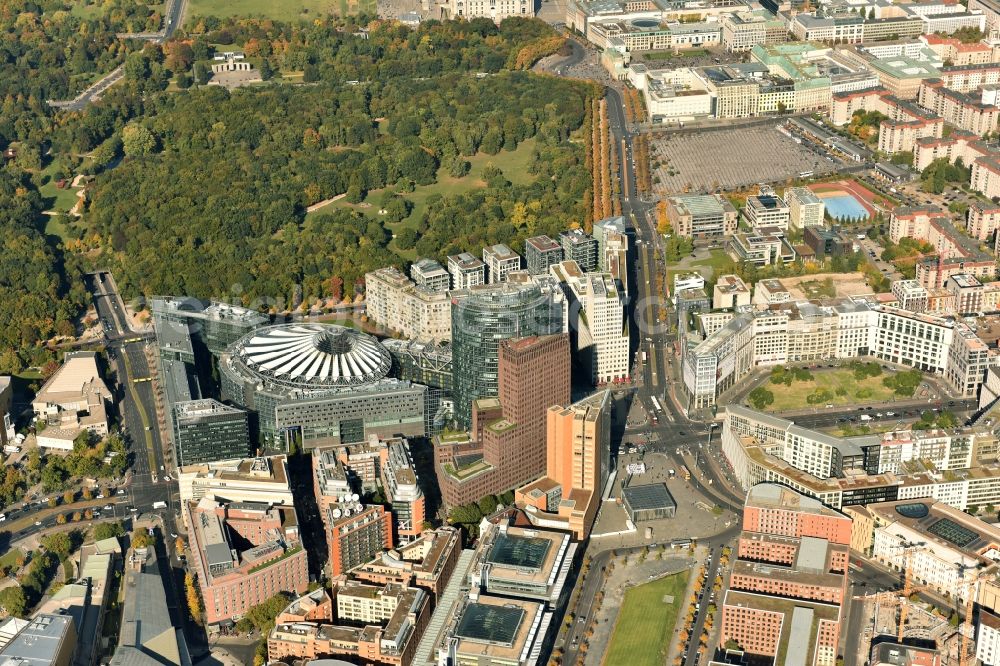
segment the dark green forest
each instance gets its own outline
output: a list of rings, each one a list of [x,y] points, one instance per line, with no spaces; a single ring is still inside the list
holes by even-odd
[[[403,265],[415,255],[439,256],[504,241],[519,249],[526,236],[557,231],[584,219],[588,182],[580,130],[594,86],[526,72],[538,58],[558,50],[563,40],[537,20],[426,22],[416,29],[366,19],[320,20],[296,25],[250,19],[201,19],[163,45],[116,40],[114,32],[157,29],[161,17],[134,0],[115,0],[77,15],[66,2],[4,2],[0,9],[0,150],[13,149],[0,172],[0,228],[4,233],[0,265],[0,347],[21,350],[19,359],[0,359],[7,369],[38,363],[30,346],[57,333],[69,334],[86,301],[79,274],[96,265],[113,269],[127,295],[181,293],[204,297],[242,295],[247,303],[285,304],[297,292],[305,299],[333,296],[361,288],[364,273],[385,264]],[[460,194],[429,195],[420,215],[401,228],[390,228],[413,207],[406,197],[417,187],[433,187],[440,175],[453,179],[467,177],[471,155],[502,157],[529,139],[530,158],[516,185],[498,168],[485,166],[480,181]],[[93,175],[82,217],[64,220],[62,237],[45,236],[44,202],[38,190],[45,182],[77,173]],[[202,84],[215,44],[233,44],[267,74],[264,85],[232,91]],[[126,77],[98,102],[74,113],[49,108],[43,100],[69,97],[122,61]],[[353,203],[377,189],[390,215],[333,206],[306,217],[306,206],[339,195]]]

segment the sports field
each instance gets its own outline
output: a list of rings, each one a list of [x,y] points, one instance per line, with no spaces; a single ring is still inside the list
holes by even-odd
[[[262,17],[275,20],[292,22],[311,19],[328,15],[339,15],[354,14],[363,11],[371,13],[376,12],[376,0],[195,0],[191,0],[186,15],[191,18],[202,16],[220,16]]]
[[[685,595],[689,573],[686,571],[629,589],[625,595],[622,609],[619,613],[612,636],[609,650],[603,666],[662,666],[665,661],[678,616],[686,604]]]

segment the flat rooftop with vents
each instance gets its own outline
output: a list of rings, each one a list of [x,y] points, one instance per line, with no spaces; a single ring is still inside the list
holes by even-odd
[[[546,600],[558,595],[563,579],[561,573],[572,561],[571,539],[567,533],[553,531],[529,529],[504,525],[484,535],[478,560],[473,570],[475,576],[481,577],[481,582],[488,593],[524,598]]]
[[[503,599],[485,595],[481,595],[460,605],[452,622],[451,631],[446,631],[444,640],[439,646],[440,652],[447,654],[451,663],[477,663],[482,666],[495,665],[516,666],[533,664],[540,658],[540,649],[548,629],[552,614],[544,612],[544,605],[533,601]]]

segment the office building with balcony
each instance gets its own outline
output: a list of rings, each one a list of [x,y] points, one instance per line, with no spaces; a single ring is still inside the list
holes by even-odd
[[[579,265],[583,272],[595,272],[598,268],[598,255],[599,245],[597,239],[580,229],[574,229],[560,233],[559,239],[563,249],[564,261],[574,261]]]
[[[543,235],[525,239],[525,257],[528,273],[532,275],[547,275],[550,266],[563,261],[563,246],[547,236]]]
[[[442,292],[447,291],[450,287],[450,276],[447,270],[437,261],[430,259],[424,258],[418,260],[411,265],[410,276],[417,287],[432,292]]]
[[[497,244],[490,246],[484,247],[482,251],[482,260],[486,267],[488,284],[506,283],[508,274],[521,269],[521,257],[504,244]]]
[[[457,290],[468,289],[486,283],[486,266],[484,262],[466,251],[457,255],[448,256],[447,260],[448,270],[451,276],[451,288]]]
[[[366,313],[372,321],[407,338],[446,341],[450,339],[451,300],[447,293],[447,287],[443,287],[447,274],[442,270],[436,273],[432,267],[427,267],[426,273],[415,272],[429,287],[416,283],[394,267],[389,266],[365,274],[366,294]]]

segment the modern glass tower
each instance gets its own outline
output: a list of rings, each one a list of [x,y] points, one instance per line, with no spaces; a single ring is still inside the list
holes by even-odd
[[[467,429],[471,424],[471,405],[473,400],[484,397],[496,396],[498,392],[498,348],[501,340],[562,332],[564,324],[562,293],[557,289],[543,289],[534,280],[521,283],[511,282],[481,286],[453,293],[452,318],[452,350],[455,414],[457,421]]]

